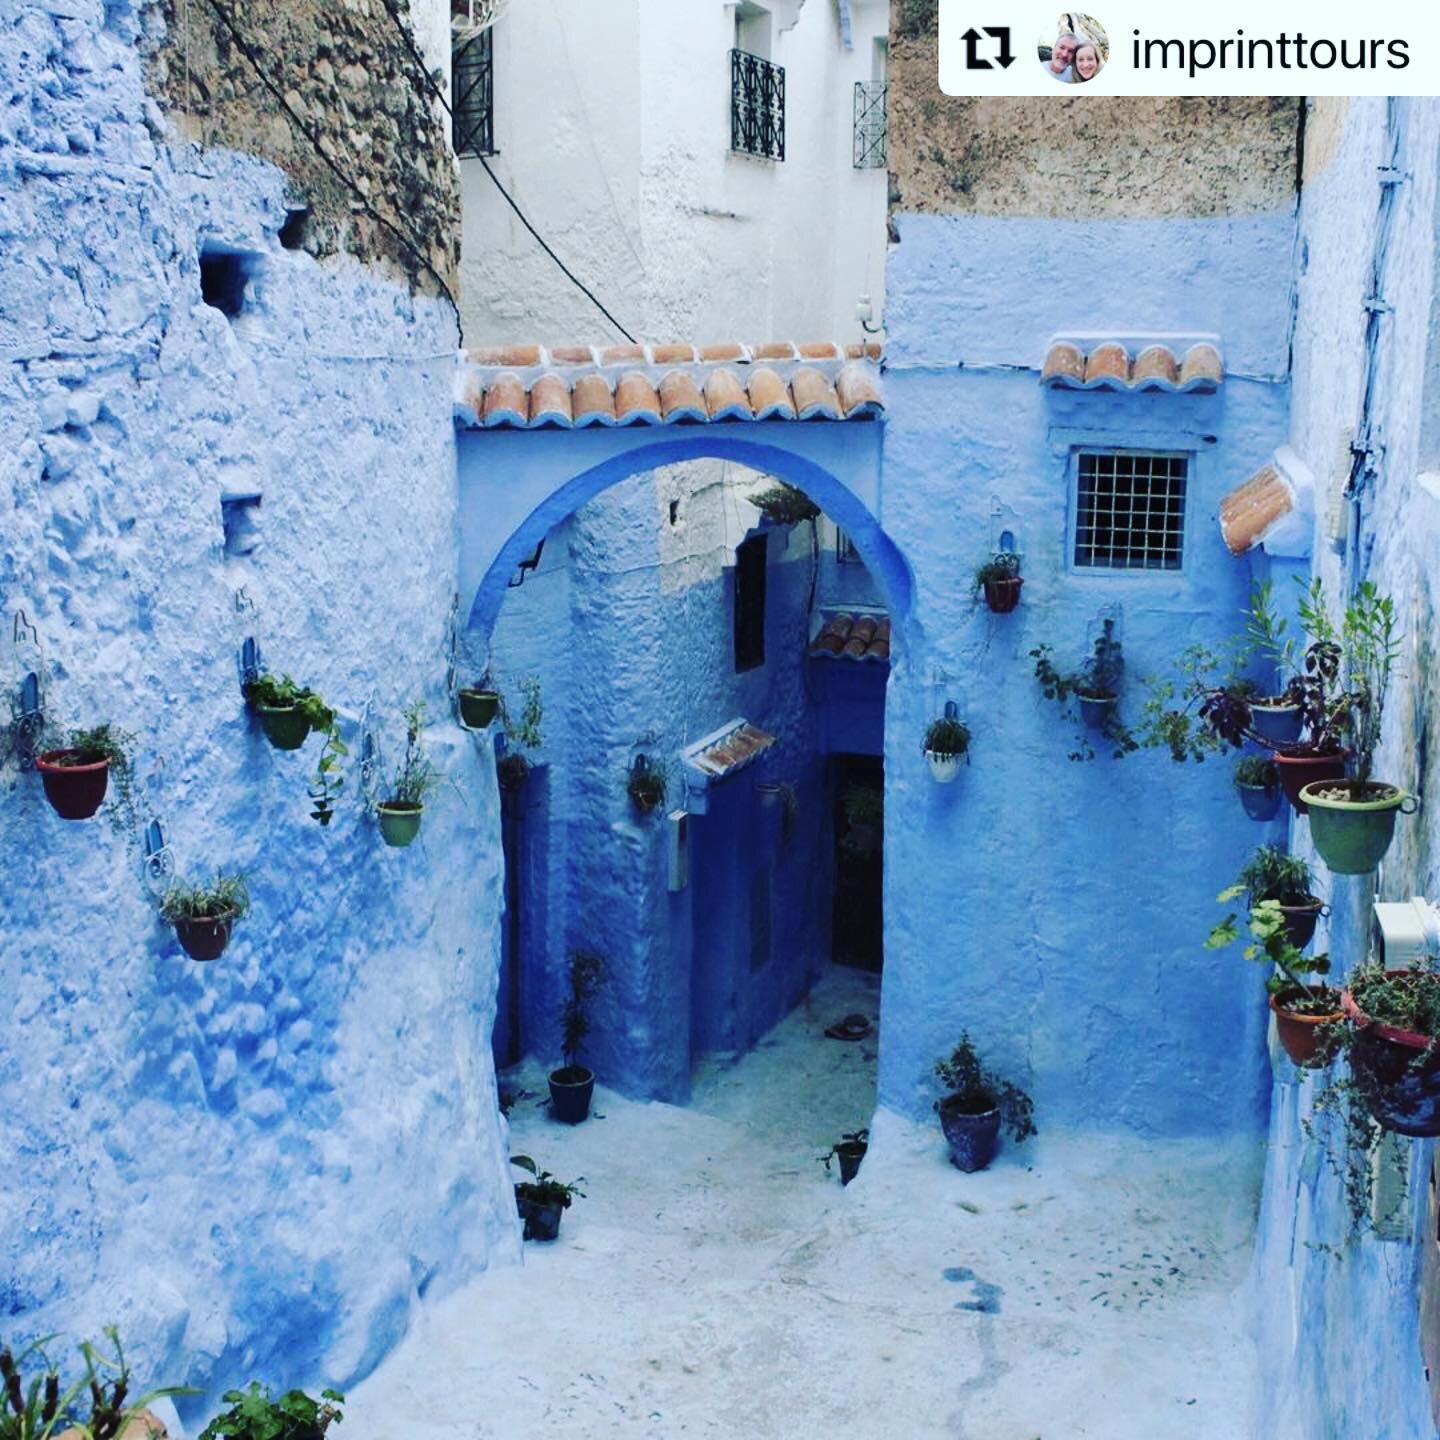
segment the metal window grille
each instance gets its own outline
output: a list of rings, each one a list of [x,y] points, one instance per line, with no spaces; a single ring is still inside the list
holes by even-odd
[[[496,153],[494,142],[493,47],[493,31],[487,28],[456,46],[452,54],[452,142],[457,156],[492,155]]]
[[[785,156],[785,68],[748,52],[733,48],[731,53],[732,102],[731,107],[731,149],[738,152],[783,161]]]
[[[1078,470],[1074,563],[1077,567],[1180,570],[1183,558],[1188,460],[1186,456],[1137,452],[1080,452]]]
[[[853,166],[858,169],[885,168],[887,164],[886,97],[888,87],[885,81],[855,82],[853,109]]]

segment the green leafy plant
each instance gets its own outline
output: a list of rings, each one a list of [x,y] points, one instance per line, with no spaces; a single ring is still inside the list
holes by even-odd
[[[345,1397],[334,1389],[323,1389],[318,1401],[299,1389],[292,1389],[272,1400],[268,1388],[252,1380],[245,1389],[225,1391],[221,1399],[231,1407],[210,1421],[201,1433],[200,1440],[321,1440],[331,1423],[339,1423],[344,1417],[337,1407]]]
[[[532,1181],[516,1183],[515,1190],[517,1198],[545,1208],[558,1207],[563,1210],[569,1208],[574,1197],[587,1198],[585,1192],[578,1188],[585,1178],[581,1176],[572,1182],[560,1182],[550,1171],[537,1169],[536,1163],[530,1156],[521,1154],[510,1156],[510,1163],[536,1177]]]
[[[328,825],[333,818],[335,803],[343,789],[342,759],[350,752],[340,737],[337,712],[313,689],[298,685],[289,675],[275,675],[265,671],[244,686],[245,697],[250,706],[296,711],[304,718],[310,730],[324,737],[315,773],[306,791],[312,803],[311,817],[322,825]]]
[[[1188,647],[1181,653],[1175,678],[1151,678],[1147,683],[1147,692],[1135,738],[1140,746],[1166,748],[1175,762],[1202,761],[1210,754],[1241,746],[1249,735],[1251,720],[1249,701],[1254,687],[1239,674],[1246,652],[1231,646],[1217,648],[1196,644]]]
[[[1249,929],[1252,939],[1242,952],[1246,959],[1274,965],[1275,970],[1266,980],[1267,992],[1273,995],[1287,994],[1285,1009],[1304,1015],[1328,1015],[1336,1013],[1338,1008],[1337,992],[1325,985],[1313,986],[1306,977],[1327,975],[1332,967],[1327,953],[1308,957],[1290,941],[1286,932],[1286,920],[1277,900],[1265,899],[1253,905],[1250,912]],[[1204,943],[1207,950],[1224,948],[1239,938],[1237,919],[1232,913],[1214,927]],[[1234,898],[1239,886],[1221,893],[1220,899]]]
[[[160,916],[172,924],[178,920],[198,919],[242,918],[249,909],[250,901],[246,877],[239,873],[227,874],[218,871],[212,881],[199,883],[177,880],[168,887],[160,901]]]
[[[943,756],[962,756],[968,752],[971,738],[971,731],[962,721],[952,716],[944,716],[931,722],[925,733],[922,746],[924,751]]]
[[[522,697],[518,716],[507,704],[502,693],[500,712],[507,745],[506,753],[497,760],[497,776],[502,789],[517,791],[527,778],[533,765],[525,751],[540,747],[543,742],[541,726],[543,719],[541,683],[537,676],[525,676],[517,683]]]
[[[1267,580],[1254,585],[1246,613],[1245,641],[1249,650],[1261,656],[1273,666],[1278,688],[1261,702],[1271,704],[1287,703],[1300,664],[1299,641],[1289,631],[1288,621],[1280,612],[1275,602],[1273,581]]]
[[[668,790],[668,775],[664,766],[642,755],[638,757],[628,772],[626,789],[630,801],[641,814],[649,814],[664,805]]]
[[[1016,578],[1020,575],[1021,565],[1021,556],[1013,551],[997,551],[977,568],[972,585],[972,595],[978,596],[987,582],[1005,581]]]
[[[443,784],[443,777],[435,768],[425,752],[423,736],[426,724],[425,706],[420,702],[406,706],[402,713],[406,724],[406,743],[400,767],[391,774],[383,804],[407,808],[423,807],[425,800]]]
[[[1075,672],[1061,672],[1053,662],[1053,646],[1041,643],[1029,652],[1035,663],[1035,675],[1045,697],[1061,704],[1075,718],[1069,707],[1072,700],[1117,701],[1123,679],[1124,663],[1122,648],[1114,633],[1114,621],[1106,617],[1089,656]],[[1137,739],[1118,717],[1116,705],[1110,705],[1101,733],[1113,746],[1114,758],[1120,758],[1140,747]],[[1096,751],[1083,734],[1078,749],[1068,756],[1073,761],[1094,760]]]
[[[109,797],[102,811],[115,834],[135,834],[139,825],[139,809],[134,787],[134,774],[131,754],[136,744],[135,735],[107,722],[97,727],[70,730],[64,747],[79,753],[55,763],[79,765],[109,761]]]
[[[933,1073],[940,1079],[947,1093],[935,1108],[947,1103],[967,1114],[981,1114],[993,1109],[999,1109],[1002,1124],[1016,1144],[1037,1133],[1033,1118],[1033,1100],[1022,1088],[989,1072],[981,1063],[968,1032],[964,1031],[950,1055],[936,1061]]]
[[[567,1070],[579,1070],[578,1057],[580,1047],[590,1030],[589,1008],[599,991],[607,967],[603,956],[590,951],[578,949],[570,952],[567,992],[561,1006],[562,1046]]]
[[[851,858],[864,859],[874,855],[880,848],[884,817],[883,791],[879,787],[861,784],[851,784],[842,792],[841,803],[847,827],[840,841],[841,850]]]
[[[1345,610],[1342,625],[1342,647],[1344,651],[1348,687],[1341,700],[1344,707],[1344,727],[1354,753],[1354,774],[1357,785],[1363,787],[1371,778],[1375,750],[1379,744],[1386,694],[1399,657],[1401,640],[1393,600],[1380,594],[1372,581],[1361,583]]]
[[[782,482],[778,482],[749,497],[751,503],[761,510],[773,523],[786,525],[816,520],[821,513],[820,507],[800,490]]]
[[[108,1326],[103,1330],[114,1352],[108,1356],[89,1341],[78,1346],[85,1363],[85,1375],[63,1385],[58,1369],[49,1361],[45,1347],[58,1338],[52,1334],[33,1342],[15,1355],[8,1346],[0,1348],[0,1380],[5,1390],[0,1405],[0,1440],[46,1440],[72,1427],[86,1440],[117,1440],[128,1424],[156,1399],[199,1393],[184,1387],[160,1387],[129,1400],[131,1376],[116,1327]],[[31,1359],[39,1361],[42,1371],[26,1384],[23,1370]],[[83,1413],[78,1402],[88,1395],[89,1415]]]
[[[1302,857],[1288,853],[1281,845],[1266,844],[1258,847],[1240,871],[1234,884],[1221,892],[1218,898],[1223,904],[1245,894],[1251,907],[1268,900],[1286,906],[1308,905],[1313,899],[1314,876],[1310,866]]]
[[[842,1132],[841,1140],[832,1146],[824,1155],[817,1157],[819,1161],[824,1163],[827,1173],[831,1171],[831,1160],[837,1157],[841,1148],[847,1146],[868,1147],[868,1127],[855,1132]]]
[[[1278,771],[1273,760],[1267,756],[1259,755],[1248,755],[1240,758],[1236,763],[1234,771],[1234,783],[1239,786],[1273,789],[1279,785]]]

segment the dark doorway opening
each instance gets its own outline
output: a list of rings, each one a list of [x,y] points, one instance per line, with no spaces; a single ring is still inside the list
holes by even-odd
[[[883,968],[883,892],[884,764],[881,756],[842,753],[831,756],[834,838],[834,895],[832,915],[832,961],[877,973]]]

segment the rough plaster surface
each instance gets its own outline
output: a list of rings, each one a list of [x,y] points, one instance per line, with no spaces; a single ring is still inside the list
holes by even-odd
[[[1437,160],[1440,156],[1440,108],[1436,101],[1358,100],[1319,106],[1323,143],[1311,149],[1300,217],[1300,273],[1290,442],[1318,477],[1315,565],[1335,598],[1366,575],[1395,598],[1406,633],[1401,675],[1391,688],[1376,773],[1422,796],[1420,815],[1401,823],[1380,877],[1379,898],[1393,900],[1440,893],[1440,781],[1427,758],[1440,692],[1434,648],[1437,595],[1433,560],[1440,541],[1440,495],[1419,474],[1421,422],[1440,402],[1427,383],[1424,361],[1433,299]],[[1403,1141],[1409,1179],[1407,1240],[1350,1235],[1350,1216],[1332,1160],[1343,1163],[1345,1141],[1333,1124],[1310,1140],[1303,1125],[1313,1114],[1316,1084],[1298,1079],[1281,1060],[1271,1109],[1271,1139],[1254,1273],[1257,1330],[1266,1359],[1257,1412],[1264,1433],[1291,1440],[1358,1434],[1398,1440],[1434,1435],[1419,1346],[1418,1281],[1423,1247],[1436,1242],[1425,1214],[1433,1144]],[[1382,334],[1371,431],[1385,449],[1378,483],[1362,496],[1354,543],[1331,545],[1330,501],[1349,472],[1348,437],[1359,433],[1364,385],[1364,300],[1371,292],[1380,191],[1376,169],[1389,159],[1388,119],[1401,138],[1400,163],[1410,178],[1396,190],[1394,223],[1380,264],[1382,297],[1393,307]],[[1333,915],[1315,945],[1329,949],[1338,975],[1344,975],[1367,954],[1373,877],[1326,877]],[[1291,841],[1323,873],[1303,822],[1293,822]]]
[[[1123,219],[1241,215],[1285,206],[1294,196],[1299,101],[1292,97],[950,97],[940,92],[934,19],[912,0],[896,0],[889,86],[888,136],[892,212]],[[1084,272],[1071,280],[1088,302],[1105,281]]]
[[[873,1105],[874,1045],[822,1039],[824,1025],[852,1009],[875,1014],[874,984],[838,971],[739,1064],[702,1066],[689,1108],[636,1104],[601,1089],[592,1121],[575,1129],[551,1122],[537,1104],[544,1074],[530,1069],[511,1078],[528,1092],[511,1112],[511,1147],[587,1191],[564,1215],[558,1243],[526,1245],[525,1266],[488,1276],[428,1311],[407,1342],[351,1399],[345,1422],[375,1440],[435,1440],[461,1429],[482,1440],[540,1431],[559,1440],[700,1436],[721,1440],[850,1434],[888,1440],[1032,1440],[1036,1435],[1119,1440],[1251,1440],[1245,1399],[1253,1365],[1233,1299],[1247,1262],[1259,1154],[1255,1141],[1143,1142],[1111,1134],[1078,1140],[1050,1135],[1003,1151],[990,1171],[966,1177],[951,1166],[935,1120],[912,1125]],[[874,1137],[858,1178],[846,1189],[816,1161],[844,1133],[869,1123]]]
[[[0,1032],[0,1303],[8,1340],[61,1329],[81,1338],[116,1320],[143,1376],[202,1387],[186,1418],[206,1415],[220,1388],[257,1374],[272,1383],[354,1380],[403,1334],[415,1301],[516,1252],[488,1049],[497,944],[498,810],[491,758],[450,725],[443,684],[457,512],[449,392],[456,332],[452,311],[347,257],[324,262],[279,247],[288,177],[260,159],[155,144],[127,9],[59,0],[11,8],[0,56],[0,518],[6,694],[32,661],[8,645],[12,612],[22,607],[39,632],[50,715],[62,727],[110,721],[133,733],[139,791],[187,874],[246,870],[254,903],[223,960],[203,968],[185,958],[142,887],[135,840],[54,816],[33,772],[0,771],[0,843],[9,875],[0,897],[5,1004]],[[340,710],[347,740],[371,695],[387,760],[397,759],[402,702],[430,702],[434,759],[457,787],[440,795],[413,849],[383,848],[352,762],[335,823],[322,830],[305,813],[315,740],[296,756],[272,751],[246,715],[237,686],[237,648],[253,633],[272,666],[316,687]],[[201,302],[196,253],[207,236],[222,236],[256,256],[243,313],[233,322]],[[261,490],[261,547],[245,559],[223,555],[220,492]]]
[[[364,260],[382,259],[428,294],[457,286],[459,203],[458,179],[447,132],[448,123],[390,11],[419,32],[430,58],[435,52],[435,31],[445,29],[443,0],[417,0],[413,23],[410,0],[348,0],[343,6],[307,0],[151,0],[141,9],[148,85],[161,99],[167,124],[187,139],[257,155],[286,171],[290,204],[310,207],[303,247],[320,258],[342,251]],[[126,1],[104,9],[128,40],[139,28]],[[448,55],[442,53],[441,85],[448,70]]]

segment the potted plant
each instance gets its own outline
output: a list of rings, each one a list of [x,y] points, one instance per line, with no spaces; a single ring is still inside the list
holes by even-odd
[[[532,767],[526,751],[542,745],[541,721],[544,717],[539,677],[530,676],[520,679],[519,686],[523,698],[518,717],[502,702],[500,709],[504,727],[505,743],[502,754],[497,744],[497,777],[502,790],[513,792],[520,789],[528,777]]]
[[[52,1335],[33,1341],[15,1355],[8,1345],[0,1347],[0,1440],[47,1440],[60,1435],[82,1436],[87,1440],[118,1440],[122,1435],[147,1434],[147,1407],[157,1399],[193,1395],[200,1392],[187,1387],[159,1387],[130,1399],[131,1375],[115,1326],[105,1326],[104,1333],[113,1348],[113,1356],[103,1354],[98,1346],[86,1341],[79,1346],[85,1365],[86,1375],[62,1385],[60,1373],[49,1361],[45,1348],[56,1337]],[[23,1371],[31,1357],[36,1357],[45,1372],[27,1383]],[[83,1396],[89,1400],[89,1415],[82,1418],[80,1404]]]
[[[1061,673],[1054,664],[1052,647],[1043,643],[1029,652],[1035,663],[1035,675],[1046,698],[1066,704],[1073,699],[1077,703],[1081,718],[1087,730],[1098,732],[1115,746],[1116,759],[1138,748],[1138,741],[1119,720],[1117,706],[1124,669],[1122,648],[1115,636],[1113,619],[1105,618],[1091,653],[1077,673]],[[1069,756],[1073,760],[1094,759],[1095,752],[1088,739],[1082,739],[1080,749]]]
[[[1306,976],[1329,974],[1331,961],[1325,953],[1307,959],[1289,937],[1286,918],[1276,900],[1264,899],[1251,907],[1249,927],[1253,940],[1243,951],[1245,958],[1274,965],[1274,972],[1266,980],[1269,1006],[1276,1019],[1277,1036],[1293,1063],[1303,1068],[1319,1068],[1329,1063],[1341,1044],[1344,1018],[1340,992],[1329,985],[1312,983]],[[1215,926],[1204,945],[1216,950],[1238,939],[1238,927],[1233,913]],[[1231,887],[1220,898],[1233,898],[1244,887]]]
[[[277,677],[267,672],[248,682],[244,688],[247,704],[257,716],[269,743],[276,749],[293,750],[301,748],[312,730],[325,737],[314,777],[307,791],[313,805],[310,817],[327,826],[334,815],[334,803],[343,787],[341,760],[349,751],[340,737],[337,712],[314,690],[299,686],[287,674]]]
[[[1275,693],[1250,698],[1250,724],[1256,738],[1275,746],[1290,745],[1299,740],[1303,727],[1303,716],[1295,684],[1298,657],[1296,638],[1288,633],[1288,622],[1275,606],[1272,581],[1266,580],[1253,588],[1247,615],[1246,638],[1251,649],[1266,658],[1273,666],[1281,686]]]
[[[595,1078],[592,1071],[578,1063],[579,1048],[590,1030],[589,1007],[598,992],[605,968],[603,957],[592,952],[577,950],[571,953],[568,972],[568,992],[561,1008],[562,1042],[565,1064],[550,1073],[549,1080],[553,1115],[564,1123],[577,1124],[585,1120],[589,1113]]]
[[[1268,756],[1247,755],[1237,761],[1234,772],[1234,784],[1246,813],[1252,820],[1264,822],[1274,819],[1279,810],[1283,797],[1277,769],[1272,758]]]
[[[988,607],[992,613],[1010,613],[1018,606],[1023,579],[1020,574],[1021,558],[1015,551],[999,551],[979,566],[975,574],[972,593],[983,593]]]
[[[131,772],[128,751],[134,744],[134,737],[106,723],[96,728],[71,731],[64,747],[46,749],[36,756],[36,768],[40,773],[47,800],[60,818],[79,820],[93,817],[105,799],[111,774],[116,777],[117,787],[128,793]]]
[[[1298,814],[1309,813],[1300,792],[1305,785],[1316,780],[1341,779],[1345,775],[1347,755],[1343,734],[1349,707],[1340,687],[1343,651],[1326,606],[1322,583],[1314,578],[1300,604],[1301,621],[1311,641],[1304,654],[1302,673],[1292,682],[1289,692],[1299,704],[1302,721],[1302,740],[1275,748],[1273,755],[1286,795]]]
[[[244,874],[217,873],[210,883],[197,884],[177,880],[166,890],[160,901],[160,916],[175,927],[177,939],[187,954],[197,961],[213,961],[223,953],[229,942],[233,925],[248,911],[250,901]]]
[[[643,755],[637,755],[628,773],[626,789],[629,799],[639,814],[648,815],[665,804],[668,786],[667,775],[663,767],[656,764]]]
[[[1337,874],[1366,874],[1375,869],[1392,842],[1396,813],[1413,813],[1414,803],[1397,785],[1371,779],[1374,755],[1379,742],[1386,692],[1400,649],[1393,602],[1368,581],[1360,585],[1342,620],[1342,646],[1345,654],[1348,687],[1341,697],[1344,729],[1352,744],[1354,775],[1348,779],[1336,777],[1313,779],[1301,788],[1300,797],[1309,808],[1311,838],[1328,867]]]
[[[538,1170],[534,1161],[527,1155],[511,1156],[511,1164],[526,1171],[535,1178],[530,1181],[517,1183],[514,1188],[518,1211],[524,1223],[523,1238],[527,1240],[552,1241],[557,1238],[563,1211],[569,1208],[575,1195],[585,1199],[585,1193],[578,1188],[584,1176],[571,1183],[559,1182],[550,1171]]]
[[[329,1426],[342,1420],[344,1414],[336,1407],[344,1401],[344,1395],[331,1388],[323,1389],[318,1401],[300,1389],[293,1389],[272,1400],[269,1389],[252,1380],[244,1390],[227,1390],[221,1398],[231,1408],[213,1418],[201,1433],[200,1440],[321,1440]]]
[[[868,1148],[868,1128],[859,1131],[843,1133],[841,1140],[832,1146],[830,1150],[820,1158],[824,1163],[827,1174],[830,1173],[832,1157],[838,1161],[841,1186],[847,1186],[855,1177]]]
[[[963,1032],[951,1055],[936,1062],[934,1072],[948,1091],[935,1105],[955,1166],[969,1173],[985,1168],[994,1157],[1002,1124],[1017,1145],[1036,1132],[1033,1117],[1033,1103],[1029,1095],[1011,1082],[999,1079],[982,1067],[967,1031]]]
[[[785,526],[816,520],[821,513],[819,506],[800,490],[782,482],[776,482],[748,498],[760,511],[773,524]]]
[[[1375,962],[1356,968],[1340,1001],[1352,1027],[1349,1049],[1351,1073],[1374,1119],[1386,1129],[1412,1137],[1440,1136],[1440,978],[1431,959],[1425,968],[1387,970]]]
[[[923,751],[933,777],[940,783],[950,783],[958,778],[961,760],[965,759],[967,763],[971,736],[969,729],[959,718],[955,702],[946,702],[945,715],[932,721],[926,730],[923,742]]]
[[[877,786],[854,783],[845,788],[842,797],[842,807],[846,823],[845,831],[840,841],[841,849],[849,856],[856,859],[864,859],[879,853],[883,838],[884,810],[883,791]]]
[[[400,768],[391,777],[385,798],[375,805],[382,837],[389,847],[407,847],[415,838],[421,827],[425,800],[438,788],[441,778],[426,755],[424,747],[425,709],[423,704],[417,703],[406,707],[403,713],[406,724],[406,747]]]
[[[500,709],[502,696],[491,680],[487,671],[471,684],[460,688],[458,692],[458,699],[461,723],[468,729],[483,730],[492,723]]]
[[[1139,746],[1166,748],[1175,762],[1204,761],[1211,754],[1242,746],[1248,735],[1249,716],[1248,699],[1254,687],[1237,674],[1241,656],[1224,648],[1216,649],[1198,644],[1187,647],[1178,658],[1178,678],[1151,677],[1146,684],[1147,692],[1136,737]]]
[[[1225,904],[1243,894],[1252,910],[1263,902],[1274,901],[1285,920],[1287,938],[1298,948],[1303,949],[1312,940],[1318,919],[1325,912],[1323,900],[1313,894],[1314,877],[1309,865],[1302,857],[1289,854],[1282,846],[1271,844],[1259,846],[1242,868],[1235,883],[1221,892],[1217,899]]]

